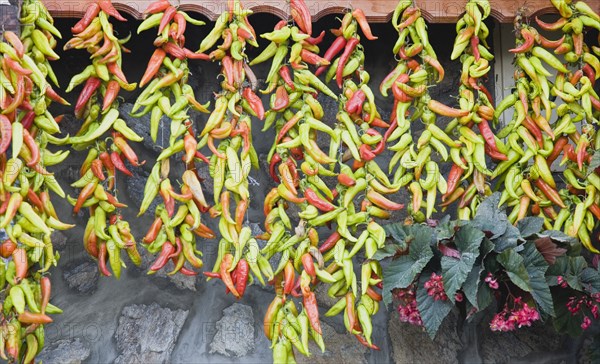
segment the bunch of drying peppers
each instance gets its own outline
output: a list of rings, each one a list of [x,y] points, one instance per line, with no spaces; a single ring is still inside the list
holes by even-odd
[[[216,235],[202,222],[201,213],[207,211],[209,206],[205,198],[195,166],[196,158],[208,163],[207,158],[199,152],[193,122],[188,113],[190,107],[202,112],[207,112],[208,104],[202,105],[196,100],[193,89],[187,83],[189,73],[188,59],[208,59],[207,55],[195,53],[185,47],[185,38],[183,34],[189,22],[196,25],[205,24],[192,18],[164,0],[151,3],[145,12],[148,16],[138,28],[138,32],[157,28],[157,37],[154,42],[156,49],[139,84],[146,87],[137,100],[132,110],[137,117],[151,112],[151,137],[155,143],[163,116],[170,120],[169,146],[161,152],[146,184],[139,214],[143,214],[159,193],[163,202],[155,209],[155,219],[143,240],[149,252],[159,255],[150,267],[148,274],[152,274],[162,269],[171,260],[175,266],[169,274],[181,273],[187,275],[199,274],[186,266],[186,261],[192,268],[199,269],[204,265],[198,256],[202,253],[196,249],[195,236],[211,239]],[[180,152],[186,169],[181,178],[182,182],[179,194],[175,191],[169,178],[170,166],[170,158]]]
[[[77,198],[68,198],[69,202],[74,205],[73,213],[77,214],[82,208],[88,208],[90,213],[83,237],[84,248],[90,256],[97,260],[100,273],[106,276],[120,277],[121,269],[125,264],[120,256],[123,249],[133,264],[140,266],[142,260],[128,222],[123,219],[119,209],[126,207],[116,196],[116,181],[117,171],[127,175],[132,175],[126,166],[123,157],[134,166],[141,165],[136,154],[128,142],[133,141],[138,142],[144,139],[127,126],[126,122],[120,118],[117,98],[121,89],[132,91],[138,86],[134,83],[129,83],[121,68],[123,52],[130,51],[122,45],[130,38],[120,39],[115,36],[109,17],[122,21],[126,21],[113,6],[110,1],[98,1],[90,4],[83,18],[71,28],[74,37],[65,44],[64,49],[85,49],[90,54],[91,64],[72,78],[67,88],[67,93],[83,83],[74,110],[76,117],[83,120],[80,130],[67,140],[76,151],[88,148],[88,154],[80,169],[80,178],[70,186],[81,189]],[[101,139],[106,133],[110,133],[110,137]],[[108,270],[107,261],[113,273]]]
[[[53,321],[49,315],[63,312],[50,303],[51,285],[48,273],[52,265],[56,265],[58,254],[54,253],[51,235],[54,230],[65,230],[73,227],[60,221],[50,199],[50,190],[64,198],[64,193],[51,172],[45,168],[63,162],[70,152],[59,151],[54,153],[47,150],[48,144],[60,144],[61,140],[52,135],[60,132],[59,124],[61,118],[52,116],[48,108],[52,102],[69,104],[57,94],[47,80],[59,85],[49,62],[59,58],[54,49],[60,34],[47,10],[39,1],[29,0],[24,2],[21,22],[24,26],[20,37],[11,32],[4,32],[0,48],[0,151],[0,228],[5,230],[9,238],[0,243],[0,280],[2,307],[0,323],[0,358],[6,361],[31,363],[44,346],[44,325]]]
[[[594,90],[594,84],[600,76],[600,48],[586,46],[583,35],[586,27],[600,29],[600,16],[584,2],[552,1],[561,16],[555,23],[546,23],[536,18],[538,26],[548,32],[563,31],[558,40],[549,40],[518,16],[514,28],[520,34],[515,48],[509,50],[515,54],[515,91],[499,104],[495,116],[499,117],[505,109],[514,108],[513,118],[498,136],[508,138],[506,147],[508,160],[499,164],[494,171],[494,176],[505,185],[501,202],[514,206],[509,218],[513,223],[528,215],[543,217],[547,229],[561,230],[570,236],[577,237],[586,248],[595,253],[600,253],[592,244],[591,233],[600,217],[600,172],[598,165],[590,166],[593,154],[600,148],[600,140],[597,136],[596,127],[600,105],[598,94]],[[550,168],[555,161],[563,168],[562,172],[553,173]],[[560,174],[566,186],[561,188],[554,174]],[[554,82],[547,79],[554,76]],[[553,122],[554,110],[557,116]],[[560,61],[561,54],[565,62]]]
[[[257,47],[256,34],[248,19],[252,11],[243,9],[239,1],[229,1],[227,10],[220,15],[214,27],[201,42],[197,53],[202,53],[211,49],[220,42],[208,55],[212,61],[220,61],[222,79],[220,92],[216,95],[214,108],[200,134],[199,148],[207,146],[212,154],[209,161],[209,172],[214,184],[213,194],[215,205],[212,209],[212,215],[219,218],[218,228],[221,235],[218,248],[218,253],[212,272],[205,272],[206,277],[221,279],[226,288],[226,292],[230,292],[237,298],[242,298],[248,283],[253,279],[250,273],[251,268],[258,278],[262,280],[259,261],[264,268],[269,264],[259,253],[258,243],[252,235],[251,229],[245,223],[248,208],[250,204],[249,173],[252,168],[258,169],[258,156],[252,144],[251,115],[261,118],[265,115],[263,105],[254,91],[257,86],[257,79],[249,65],[245,49],[247,45]],[[271,271],[264,269],[263,273],[271,278]]]
[[[434,213],[438,190],[444,196],[451,195],[458,184],[456,180],[447,180],[441,175],[439,165],[432,157],[433,150],[439,154],[442,161],[447,161],[450,155],[460,161],[461,143],[453,139],[436,125],[437,115],[450,116],[460,111],[450,108],[431,98],[428,91],[432,77],[436,77],[438,83],[444,79],[445,73],[429,41],[425,22],[421,15],[420,9],[412,5],[410,1],[401,1],[393,13],[392,22],[399,35],[392,51],[399,57],[398,64],[384,79],[380,85],[380,92],[387,97],[390,88],[395,99],[391,117],[391,125],[386,134],[386,142],[396,142],[387,148],[395,153],[389,163],[389,173],[395,169],[392,182],[394,191],[407,186],[413,202],[407,207],[413,219],[422,223]],[[426,125],[416,142],[411,135],[411,124],[416,122],[420,119]],[[425,214],[420,210],[424,203],[426,210]],[[420,178],[424,173],[426,178]]]
[[[496,107],[484,84],[493,60],[486,40],[490,33],[485,21],[492,11],[488,0],[470,0],[456,27],[457,35],[451,58],[462,63],[457,107],[447,106],[431,98],[427,89],[443,80],[445,73],[431,45],[425,21],[412,1],[400,0],[391,19],[399,37],[392,49],[399,62],[379,86],[384,98],[392,91],[394,102],[389,124],[378,112],[360,39],[376,40],[360,8],[345,13],[329,48],[319,56],[325,32],[313,37],[311,14],[304,0],[290,0],[291,22],[279,21],[272,32],[259,35],[271,43],[251,62],[245,53],[246,46],[258,47],[257,36],[239,0],[231,0],[196,52],[184,47],[187,24],[204,25],[166,0],[150,3],[138,31],[156,31],[155,49],[140,83],[143,89],[130,113],[136,118],[150,113],[150,135],[154,142],[165,137],[161,123],[169,122],[168,146],[159,155],[146,184],[139,214],[145,213],[158,195],[162,199],[143,241],[148,251],[158,256],[147,272],[153,274],[172,262],[171,274],[196,275],[203,265],[195,238],[215,239],[217,235],[203,222],[203,213],[218,220],[220,237],[217,261],[206,277],[222,279],[227,291],[240,299],[252,281],[273,284],[276,294],[264,317],[264,332],[272,342],[274,362],[294,362],[294,351],[309,356],[309,339],[325,350],[314,287],[325,282],[329,296],[340,299],[324,315],[343,314],[345,326],[362,344],[373,349],[371,317],[379,311],[382,271],[373,254],[385,244],[386,234],[379,222],[405,206],[389,197],[404,188],[410,193],[409,221],[423,222],[432,216],[440,199],[442,210],[456,203],[459,219],[473,218],[480,201],[495,188],[502,190],[501,203],[513,207],[509,219],[514,223],[529,215],[544,217],[546,228],[565,231],[597,254],[589,236],[600,217],[600,171],[593,155],[600,146],[596,131],[600,102],[593,86],[600,73],[600,48],[584,44],[585,27],[600,29],[600,16],[582,1],[551,0],[562,18],[551,24],[535,19],[542,30],[562,32],[556,41],[545,38],[519,14],[515,19],[515,90]],[[13,259],[0,262],[0,283],[4,286],[0,357],[31,363],[43,345],[43,325],[52,319],[45,314],[61,312],[49,303],[50,285],[46,272],[56,260],[49,233],[72,226],[59,221],[49,198],[49,189],[64,197],[62,190],[46,167],[63,162],[69,151],[49,152],[45,146],[71,144],[75,150],[89,149],[75,188],[82,188],[78,198],[69,198],[76,212],[87,206],[90,211],[83,244],[104,275],[120,275],[123,248],[135,264],[141,263],[134,237],[118,210],[126,206],[116,199],[116,173],[131,175],[126,163],[136,167],[142,165],[129,143],[143,140],[119,116],[117,97],[122,89],[133,91],[138,85],[128,82],[120,66],[127,39],[116,38],[109,17],[125,21],[109,0],[95,0],[72,30],[74,35],[64,49],[87,49],[92,63],[70,81],[67,92],[84,83],[75,107],[75,115],[84,122],[76,136],[58,139],[59,121],[47,109],[51,101],[67,104],[49,85],[46,78],[59,85],[48,61],[57,59],[54,36],[60,37],[49,14],[37,0],[27,0],[23,7],[24,30],[21,39],[7,31],[0,46],[0,144],[2,180],[0,187],[0,225],[10,237],[0,245],[2,257]],[[267,158],[271,177],[277,186],[268,192],[264,202],[265,234],[253,236],[246,217],[250,201],[250,170],[260,162],[252,144],[251,117],[265,121],[263,132],[274,127],[276,136]],[[188,82],[188,60],[220,61],[222,80],[211,111],[211,103],[200,104]],[[205,196],[195,163],[207,163],[214,185],[214,206]],[[320,93],[339,102],[334,123],[329,124],[318,97]],[[170,177],[172,157],[181,158],[185,167],[176,192]],[[272,60],[262,91],[250,66]],[[204,126],[195,126],[189,110],[210,114]],[[514,111],[512,120],[498,132],[499,117],[509,108]],[[381,169],[377,157],[388,150],[393,152],[387,171]],[[271,96],[267,111],[256,92]],[[425,125],[419,136],[410,134],[419,120]],[[556,160],[565,169],[554,174],[550,168]],[[450,118],[445,128],[436,125],[437,118]],[[356,254],[360,255],[360,278],[355,274]],[[444,162],[452,162],[447,176],[442,175]],[[567,184],[564,189],[556,177],[559,172]],[[327,85],[335,79],[339,94]],[[280,253],[275,268],[269,260]]]

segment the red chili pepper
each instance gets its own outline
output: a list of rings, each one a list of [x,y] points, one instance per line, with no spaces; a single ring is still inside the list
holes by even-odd
[[[336,82],[339,88],[342,89],[343,70],[350,56],[356,47],[360,42],[358,38],[352,37],[347,42],[345,46],[344,51],[339,58],[338,65],[336,71]]]
[[[290,261],[288,261],[284,269],[283,273],[284,277],[284,281],[283,290],[284,294],[290,294],[294,286],[295,280],[295,273],[293,263]]]
[[[303,291],[303,304],[307,314],[309,318],[309,321],[312,327],[317,333],[322,334],[322,331],[319,319],[319,314],[317,302],[314,292],[308,291]]]
[[[363,91],[359,89],[359,90],[355,91],[345,104],[345,110],[352,114],[357,113],[361,113],[362,111],[362,106],[366,99],[366,95]]]
[[[50,317],[42,313],[33,313],[28,311],[24,311],[24,312],[19,314],[18,319],[19,322],[26,324],[46,324],[51,323],[54,321]]]
[[[22,58],[24,54],[25,50],[25,48],[23,44],[18,35],[11,31],[4,31],[3,36],[10,44],[15,50],[15,52],[19,58]]]
[[[598,111],[600,111],[600,100],[596,98],[592,95],[590,95],[590,97],[593,108],[597,110]]]
[[[310,36],[312,33],[312,21],[311,17],[310,12],[304,0],[291,0],[290,3],[291,10],[291,14],[298,26],[302,31]]]
[[[263,121],[265,114],[264,107],[260,98],[254,93],[250,87],[246,87],[243,91],[242,95],[243,95],[244,99],[249,103],[250,107],[256,114],[259,119]]]
[[[44,314],[51,295],[51,282],[49,278],[50,277],[44,276],[40,279],[41,297],[41,313]]]
[[[301,258],[304,269],[310,277],[315,278],[316,276],[316,271],[314,265],[313,259],[310,253],[304,253]]]
[[[82,206],[89,197],[92,196],[96,188],[96,184],[92,182],[90,182],[82,189],[78,197],[75,205],[73,209],[73,213],[76,214],[78,213]]]
[[[345,297],[346,297],[346,308],[345,313],[348,319],[349,323],[349,327],[353,329],[358,321],[356,316],[355,307],[355,298],[353,293],[352,292],[348,292]]]
[[[538,125],[534,122],[529,115],[526,115],[525,119],[522,123],[525,127],[532,135],[533,136],[540,147],[543,147],[543,137],[542,132]]]
[[[150,268],[150,270],[154,272],[158,271],[164,267],[170,259],[172,254],[175,250],[175,246],[171,243],[167,241],[162,246],[161,251],[158,256]]]
[[[362,345],[370,349],[375,350],[380,350],[380,348],[374,344],[369,344],[363,336],[359,334],[355,334],[355,336]]]
[[[456,164],[453,164],[448,175],[447,182],[447,191],[444,195],[444,196],[448,196],[452,194],[456,189],[464,172],[464,171],[461,167]]]
[[[118,82],[115,80],[111,80],[107,83],[106,87],[106,91],[104,97],[102,111],[106,110],[113,104],[117,97],[120,90],[120,86]]]
[[[100,87],[101,83],[100,79],[96,77],[90,77],[86,82],[80,94],[76,103],[75,110],[75,114],[79,119],[85,106],[92,96],[96,90]]]
[[[10,120],[4,115],[0,115],[0,154],[4,154],[8,148],[11,144],[12,136],[12,126]]]
[[[376,156],[376,155],[372,150],[370,146],[366,144],[362,144],[359,148],[359,152],[360,156],[363,161],[369,161],[373,160]]]
[[[118,134],[113,133],[113,141],[115,145],[122,153],[132,165],[137,166],[144,165],[145,161],[138,163],[138,158],[134,150],[130,147],[125,138],[124,138]],[[113,163],[114,165],[114,160]]]
[[[282,159],[279,153],[275,153],[271,159],[269,169],[269,173],[274,182],[279,184],[280,180],[276,172],[276,166],[280,161],[281,163]]]
[[[324,212],[327,212],[335,210],[335,206],[329,202],[321,198],[310,188],[305,188],[304,191],[304,195],[309,203],[314,206],[320,210]]]
[[[97,0],[98,5],[99,5],[101,10],[120,21],[126,21],[128,20],[121,16],[119,12],[115,9],[111,1],[112,0]]]
[[[309,64],[319,67],[323,65],[328,65],[331,63],[318,55],[308,50],[304,49],[302,49],[300,53],[300,56],[303,61]]]
[[[161,48],[156,48],[148,63],[146,70],[140,82],[140,87],[141,87],[148,83],[156,74],[159,70],[162,64],[164,59],[166,56],[166,52]]]
[[[107,252],[107,247],[105,241],[100,244],[98,255],[98,259],[99,269],[101,273],[105,276],[110,276],[112,275],[108,269],[107,264],[106,266]]]
[[[167,0],[157,0],[149,5],[144,12],[144,14],[153,14],[157,13],[162,12],[167,9],[170,5],[170,2]]]
[[[21,75],[17,75],[17,83],[14,97],[13,97],[12,101],[8,106],[4,107],[3,114],[8,115],[14,112],[17,108],[23,104],[25,96],[25,83],[24,81],[25,77]],[[14,116],[9,116],[10,119],[14,120]],[[5,98],[8,100],[8,97]]]
[[[293,81],[292,78],[290,70],[287,66],[283,65],[284,66],[281,66],[278,73],[287,85],[293,90],[295,89],[295,86]]]
[[[554,146],[552,151],[550,155],[546,158],[548,165],[551,165],[558,157],[562,152],[565,145],[567,145],[569,141],[567,137],[565,136],[561,136],[554,142]]]
[[[14,260],[16,270],[15,275],[15,280],[17,284],[23,279],[25,278],[28,272],[28,259],[26,250],[22,248],[18,248],[13,251],[12,256],[13,262]]]
[[[33,125],[35,118],[35,112],[29,110],[21,120],[24,129],[30,130]],[[1,122],[0,123],[0,130],[2,129]]]
[[[177,32],[174,39],[178,40],[182,37],[186,29],[187,25],[187,23],[185,18],[182,13],[176,12],[173,18],[173,19],[177,25]]]
[[[342,173],[339,173],[337,177],[339,183],[347,187],[350,187],[355,185],[356,183],[356,181],[351,177],[346,174]]]
[[[478,124],[478,126],[479,130],[485,141],[493,151],[498,152],[499,152],[496,144],[495,137],[495,136],[488,123],[487,120],[483,119]]]
[[[378,39],[378,37],[373,35],[367,20],[365,14],[362,9],[358,8],[356,8],[352,13],[353,16],[356,20],[365,36],[368,40],[374,40]]]
[[[163,13],[159,26],[157,33],[157,34],[161,34],[167,25],[172,21],[174,17],[177,12],[177,8],[173,6],[169,6]]]
[[[319,35],[318,37],[310,37],[305,40],[308,44],[315,45],[317,45],[321,43],[326,33],[325,31],[322,31]]]
[[[509,49],[509,52],[514,53],[521,53],[529,51],[533,46],[535,42],[535,39],[532,33],[528,29],[524,28],[522,28],[520,32],[520,33],[523,38],[523,43],[520,45],[512,49]]]
[[[476,62],[479,61],[481,57],[480,54],[478,47],[479,43],[479,38],[476,36],[478,35],[475,35],[471,37],[470,41],[471,45],[471,49]]]
[[[206,272],[202,272],[206,277],[213,278],[221,279],[221,277],[219,273],[214,272],[210,272],[204,271]]]
[[[593,69],[589,63],[585,63],[583,67],[582,68],[583,73],[586,75],[591,82],[592,84],[592,88],[595,84],[596,80],[595,70]]]
[[[283,110],[284,108],[288,107],[289,103],[289,96],[284,86],[280,85],[276,90],[274,102],[272,108],[273,110],[278,111]]]
[[[168,42],[164,44],[163,43],[162,47],[165,52],[170,55],[178,59],[182,60],[186,59],[186,55],[184,49],[177,44],[173,42]]]
[[[183,266],[183,267],[180,268],[179,272],[183,274],[183,275],[190,276],[194,276],[198,275],[198,272],[196,272]]]
[[[102,167],[103,167],[102,161],[100,159],[97,159],[93,160],[90,167],[94,175],[101,180],[104,181],[106,178],[103,171]]]
[[[287,121],[280,130],[277,136],[276,143],[279,143],[282,139],[296,124],[301,118],[303,114],[299,112],[298,112]]]
[[[29,188],[27,192],[27,199],[35,206],[42,211],[43,211],[44,207],[43,203],[36,193],[32,190],[34,189]]]
[[[228,271],[233,263],[233,255],[228,253],[224,255],[224,256],[221,262],[220,269],[220,276],[226,286],[236,298],[240,298],[240,294],[236,289],[233,280],[229,271]]]
[[[600,219],[600,206],[596,204],[592,204],[588,209],[596,218],[596,219]]]
[[[499,151],[495,150],[492,150],[490,146],[487,143],[484,147],[485,149],[485,153],[493,159],[502,161],[504,160],[508,160],[508,157],[504,154]]]
[[[243,297],[245,290],[246,290],[249,273],[249,264],[243,257],[238,263],[235,270],[237,273],[237,277],[235,288],[239,294],[239,298]]]
[[[27,129],[23,129],[23,141],[29,150],[31,154],[31,161],[27,162],[27,166],[32,167],[36,165],[40,162],[41,158],[39,147],[35,140]]]
[[[340,34],[334,41],[324,54],[323,58],[330,61],[340,52],[343,50],[347,42],[345,38]],[[318,76],[326,70],[328,66],[321,66],[316,70],[315,75]]]
[[[328,251],[335,246],[340,239],[341,239],[341,235],[336,231],[335,231],[323,242],[319,248],[320,253],[324,253]]]
[[[110,156],[112,162],[116,169],[129,176],[130,176],[134,175],[128,170],[123,162],[122,158],[120,154],[114,151],[112,151]]]
[[[95,2],[87,5],[86,11],[84,15],[71,29],[72,33],[76,34],[80,33],[85,30],[88,26],[99,13],[100,11],[100,6]]]
[[[538,178],[535,182],[536,186],[542,191],[547,198],[555,204],[563,208],[566,208],[566,205],[565,205],[557,191],[540,178]]]
[[[17,247],[17,245],[9,239],[7,239],[1,244],[0,245],[0,255],[4,258],[9,258]]]

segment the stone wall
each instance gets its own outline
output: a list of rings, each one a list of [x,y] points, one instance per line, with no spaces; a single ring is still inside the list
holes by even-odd
[[[128,267],[120,280],[98,276],[95,264],[84,252],[81,239],[87,211],[71,217],[71,206],[55,198],[57,208],[65,221],[77,224],[76,228],[54,237],[62,257],[59,266],[51,271],[54,290],[53,303],[64,310],[47,329],[47,342],[40,358],[45,363],[138,363],[161,362],[191,363],[208,362],[271,362],[269,343],[262,333],[262,318],[273,296],[271,287],[251,286],[239,303],[230,295],[225,295],[223,283],[179,276],[145,275],[150,259],[146,254],[142,268]],[[383,309],[374,317],[374,342],[383,349],[377,352],[365,350],[351,335],[346,334],[341,318],[323,318],[324,335],[327,351],[321,355],[315,347],[311,358],[296,358],[301,362],[387,363],[432,362],[506,362],[513,358],[523,358],[534,352],[561,349],[561,338],[546,334],[542,326],[514,334],[497,335],[476,326],[457,331],[457,317],[448,318],[435,341],[431,341],[420,329],[400,323],[393,309]],[[136,218],[146,178],[168,136],[168,124],[159,132],[158,145],[153,145],[148,135],[148,119],[132,119],[126,116],[139,91],[123,94],[122,115],[134,129],[148,139],[134,146],[141,159],[148,161],[143,167],[131,168],[135,175],[131,178],[119,177],[117,182],[119,199],[131,206],[124,210],[124,216],[131,224],[136,237],[142,237],[150,223],[152,214]],[[434,46],[447,71],[444,83],[430,89],[432,97],[454,106],[459,74],[459,64],[448,62],[454,36],[454,25],[432,25],[430,32]],[[397,37],[390,24],[374,26],[374,31],[381,39],[365,44],[366,64],[374,89],[395,64],[390,50]],[[151,34],[134,35],[128,46],[133,53],[124,55],[124,71],[130,80],[139,80],[153,50]],[[190,82],[201,102],[207,101],[218,88],[218,65],[192,61]],[[252,201],[248,221],[258,233],[263,222],[262,203],[264,195],[273,185],[264,168],[249,174],[256,182],[251,188]],[[59,52],[62,61],[53,63],[62,85],[66,85],[72,75],[82,70],[89,60],[85,51]],[[72,196],[79,193],[68,186],[75,180],[85,152],[74,152],[64,164],[53,169],[65,191]],[[261,122],[255,119],[254,138],[258,154],[264,160],[274,136],[272,131],[260,135]],[[217,241],[198,241],[206,266],[210,268],[216,257]],[[278,19],[262,14],[249,17],[259,33],[270,31]],[[58,108],[55,112],[67,114],[61,125],[63,132],[74,134],[81,122],[69,116],[73,110]],[[195,49],[209,29],[193,27],[186,34],[188,48]],[[136,29],[138,22],[130,18],[128,23],[115,25],[115,29],[121,37]],[[377,101],[385,120],[390,115],[392,101],[377,94]],[[68,39],[74,19],[58,21],[64,42]],[[316,23],[315,31],[332,28],[338,23],[334,16]],[[320,98],[332,123],[337,106],[332,100]],[[332,301],[319,289],[319,302],[323,314]],[[269,67],[265,64],[254,68],[259,79],[265,77]],[[206,115],[194,114],[194,120],[201,126],[206,119]],[[204,182],[206,191],[213,191],[208,177]],[[254,50],[246,50],[251,59],[259,53]],[[202,173],[208,176],[207,166],[199,166]],[[67,96],[72,103],[76,98],[76,92]],[[172,174],[181,173],[173,162]],[[328,35],[323,44],[330,44],[332,36]],[[261,48],[267,44],[261,39]],[[574,360],[572,355],[564,358]]]

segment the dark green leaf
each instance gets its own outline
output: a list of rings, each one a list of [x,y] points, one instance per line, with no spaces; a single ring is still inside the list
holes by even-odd
[[[510,224],[507,224],[506,230],[503,234],[492,240],[494,242],[495,246],[494,250],[499,253],[503,252],[507,249],[517,247],[518,242],[520,238],[520,232],[517,228]]]
[[[436,227],[435,230],[437,234],[437,239],[441,241],[442,240],[446,240],[450,239],[454,236],[455,232],[455,228],[457,225],[457,221],[451,221],[445,217],[445,218],[440,221]]]
[[[485,309],[492,303],[493,299],[492,291],[489,287],[488,284],[483,281],[479,281],[479,288],[477,292],[477,300],[480,312],[481,311]]]
[[[548,268],[548,264],[540,253],[536,248],[534,242],[529,242],[524,245],[522,253],[524,264],[528,274],[531,288],[531,293],[536,303],[538,304],[542,311],[554,317],[554,311],[552,297],[549,286],[546,281],[545,274]]]
[[[392,299],[391,295],[391,291],[396,288],[404,288],[408,287],[427,264],[434,255],[429,243],[429,239],[420,238],[413,241],[410,246],[409,254],[401,256],[397,259],[392,261],[383,271],[383,296],[385,304],[390,304]]]
[[[386,258],[394,256],[399,253],[403,251],[404,249],[401,245],[395,244],[387,244],[383,247],[385,248],[380,249],[376,252],[372,258],[376,260],[382,260]]]
[[[560,231],[554,230],[546,230],[537,235],[541,236],[539,237],[548,236],[554,241],[571,245],[577,244],[577,239],[567,235],[564,233]]]
[[[505,269],[511,281],[520,288],[525,291],[529,292],[531,288],[529,280],[528,272],[523,263],[523,257],[516,252],[513,248],[504,251],[497,256],[497,260]]]
[[[584,257],[578,256],[576,257],[568,257],[568,269],[564,275],[569,286],[574,289],[582,292],[584,288],[581,279],[583,271],[587,268],[587,263]]]
[[[565,293],[561,290],[559,293],[555,288],[553,296],[555,304],[556,315],[553,320],[554,329],[559,333],[566,333],[573,337],[580,336],[582,333],[581,325],[582,319],[581,315],[572,315],[570,311],[567,308],[567,302],[570,295]]]
[[[559,276],[564,276],[569,268],[569,261],[570,257],[565,256],[561,256],[556,258],[554,264],[550,265],[546,273],[546,280],[549,286],[555,286],[558,284],[557,280]]]
[[[442,273],[445,291],[451,301],[454,302],[454,295],[459,290],[466,279],[468,274],[472,269],[476,259],[479,254],[479,247],[485,235],[477,228],[470,224],[466,224],[457,231],[454,238],[454,242],[460,254],[460,259],[456,259],[448,256],[443,256],[441,260]]]
[[[478,206],[476,215],[472,222],[483,231],[491,233],[491,238],[503,235],[509,225],[506,213],[505,213],[498,208],[501,194],[497,192],[488,197]]]
[[[520,232],[521,236],[524,238],[531,236],[540,232],[543,226],[544,220],[539,217],[530,216],[522,219],[517,222],[517,227]]]
[[[587,292],[592,294],[600,292],[600,275],[598,271],[592,268],[587,267],[583,270],[581,274],[581,282],[583,286]]]
[[[481,273],[484,268],[480,265],[475,265],[468,275],[465,281],[462,286],[463,291],[467,299],[471,304],[473,306],[477,309],[479,309],[479,306],[477,300],[478,291]]]
[[[425,282],[429,279],[429,275],[424,274],[420,277],[416,296],[417,306],[424,326],[431,339],[434,339],[438,329],[445,318],[452,309],[454,304],[447,300],[434,300],[433,297],[428,295],[427,291],[424,287]]]
[[[391,237],[396,243],[405,243],[406,233],[404,228],[405,226],[401,223],[392,223],[394,224],[390,224],[384,225],[384,229],[386,233],[387,237]]]

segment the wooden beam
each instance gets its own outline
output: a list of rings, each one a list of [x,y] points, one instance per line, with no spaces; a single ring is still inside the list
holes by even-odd
[[[339,14],[351,8],[360,8],[364,10],[369,21],[381,23],[389,20],[396,4],[396,0],[359,0],[345,1],[323,0],[306,0],[307,4],[315,22],[326,15]],[[509,23],[513,21],[517,9],[526,7],[528,15],[538,15],[556,12],[549,0],[490,0],[492,10],[491,16],[501,23]],[[422,9],[424,18],[431,23],[454,23],[463,12],[467,1],[453,0],[449,1],[441,0],[416,0],[417,5]],[[69,17],[78,18],[82,16],[87,6],[92,0],[43,0],[54,17]],[[206,1],[198,0],[180,0],[180,7],[183,10],[202,14],[214,21],[226,8],[227,0]],[[282,19],[287,19],[289,15],[289,2],[285,0],[266,0],[262,1],[250,0],[242,1],[244,7],[251,9],[256,13],[268,13],[273,14]],[[141,20],[144,9],[155,0],[112,0],[117,9]],[[587,0],[586,2],[594,9],[600,10],[600,0]]]

